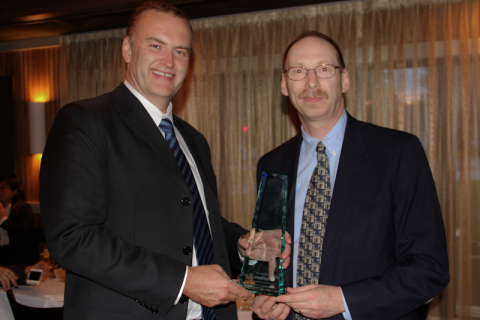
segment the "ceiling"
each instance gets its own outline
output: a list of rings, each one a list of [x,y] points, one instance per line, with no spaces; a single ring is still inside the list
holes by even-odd
[[[57,36],[65,34],[85,32],[126,27],[131,13],[142,1],[135,0],[5,0],[0,0],[0,43],[21,40]],[[333,2],[332,0],[166,0],[181,9],[192,19],[259,11],[322,3]]]

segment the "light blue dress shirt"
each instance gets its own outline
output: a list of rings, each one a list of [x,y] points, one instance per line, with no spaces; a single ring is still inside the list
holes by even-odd
[[[295,225],[294,234],[293,281],[295,288],[296,286],[297,265],[298,255],[299,239],[301,228],[304,204],[309,183],[314,170],[317,164],[317,153],[316,148],[320,140],[309,136],[301,126],[303,141],[301,147],[297,172],[296,190],[295,199]],[[322,141],[326,148],[326,152],[329,160],[331,181],[331,190],[333,195],[334,188],[337,171],[343,143],[347,120],[347,114],[345,110],[342,115],[330,132],[326,135]],[[351,320],[351,316],[348,309],[345,299],[342,292],[343,299],[346,312],[343,313],[346,320]]]

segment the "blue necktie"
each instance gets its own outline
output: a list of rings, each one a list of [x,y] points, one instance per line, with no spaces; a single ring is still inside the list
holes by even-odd
[[[205,212],[191,168],[186,158],[177,141],[171,121],[167,118],[163,118],[159,126],[161,130],[165,133],[165,139],[171,150],[193,195],[194,217],[194,243],[198,265],[208,265],[214,263],[213,246],[209,228]],[[202,307],[203,320],[214,320],[216,317],[216,309],[203,306]]]

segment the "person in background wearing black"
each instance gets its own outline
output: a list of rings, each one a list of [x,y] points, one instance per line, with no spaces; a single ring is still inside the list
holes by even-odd
[[[0,263],[5,264],[12,265],[25,263],[30,264],[38,260],[38,242],[32,244],[30,236],[34,226],[33,212],[31,206],[25,202],[23,189],[16,174],[7,174],[0,182]],[[31,247],[34,247],[33,257]]]

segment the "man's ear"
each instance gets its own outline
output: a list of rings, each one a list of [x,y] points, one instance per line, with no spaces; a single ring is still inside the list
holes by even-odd
[[[122,48],[122,55],[124,59],[127,64],[130,63],[131,59],[132,51],[132,46],[130,37],[126,36],[123,41]]]
[[[282,94],[285,96],[289,96],[288,90],[287,87],[287,81],[286,74],[284,73],[282,73],[281,90]]]
[[[350,84],[349,76],[348,71],[347,69],[344,69],[342,73],[342,92],[345,93],[349,90]]]

